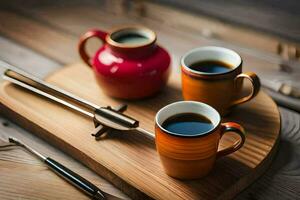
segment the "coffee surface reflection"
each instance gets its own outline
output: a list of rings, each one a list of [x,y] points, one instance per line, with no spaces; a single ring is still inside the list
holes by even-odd
[[[162,123],[162,127],[168,131],[173,133],[178,134],[185,136],[201,135],[201,133],[206,133],[206,132],[211,130],[214,126],[212,122],[206,117],[202,115],[193,113],[181,113],[170,117],[167,119]]]
[[[119,43],[126,44],[136,44],[145,43],[149,41],[149,38],[146,37],[142,35],[130,33],[122,35],[121,35],[113,40]]]
[[[224,73],[230,71],[233,67],[233,66],[227,63],[221,61],[209,60],[205,60],[207,61],[202,61],[196,62],[190,65],[189,68],[196,71],[200,72],[209,73]]]

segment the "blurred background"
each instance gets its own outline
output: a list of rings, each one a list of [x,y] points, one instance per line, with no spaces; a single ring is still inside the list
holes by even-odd
[[[300,30],[300,0],[287,0],[283,1],[275,0],[233,0],[229,1],[223,0],[152,0],[70,0],[10,0],[0,2],[0,59],[5,60],[39,77],[43,78],[60,68],[71,63],[81,62],[77,48],[79,37],[88,30],[92,28],[96,28],[110,32],[113,28],[125,25],[143,25],[155,31],[158,37],[158,43],[168,50],[172,57],[173,73],[179,73],[179,61],[182,55],[189,50],[196,47],[209,45],[222,46],[235,50],[244,58],[244,71],[253,71],[259,75],[264,89],[280,106],[282,122],[282,135],[280,147],[273,165],[263,177],[236,198],[241,199],[299,199],[300,193],[300,165],[299,161],[300,151],[299,147],[300,143],[299,131],[300,127]],[[125,198],[127,197],[104,180],[78,163],[39,139],[34,139],[47,148],[49,154],[53,153],[70,165],[81,170],[82,174],[90,180],[104,184],[110,192]],[[18,127],[0,116],[0,133],[23,135],[29,138],[35,138],[31,134]],[[9,184],[16,184],[18,178],[3,173],[0,177],[0,197],[10,197],[15,200],[17,196],[7,190]],[[102,43],[96,39],[91,39],[88,45],[89,54],[93,54]],[[20,192],[26,199],[26,190]],[[5,166],[5,162],[0,162],[0,168]],[[8,157],[4,154],[0,159],[4,160]],[[60,191],[62,197],[67,194]],[[59,185],[53,187],[59,190]]]

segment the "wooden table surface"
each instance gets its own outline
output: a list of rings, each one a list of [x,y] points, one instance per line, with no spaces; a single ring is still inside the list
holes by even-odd
[[[274,45],[273,39],[250,30],[236,28],[205,18],[190,18],[186,23],[194,23],[198,20],[207,25],[223,31],[219,39],[207,37],[207,32],[201,34],[182,26],[178,27],[157,18],[155,14],[164,9],[151,4],[149,8],[156,8],[155,13],[148,13],[141,16],[139,4],[129,4],[125,1],[116,0],[112,1],[96,1],[90,0],[83,3],[77,0],[71,1],[60,0],[55,3],[51,1],[33,1],[12,0],[0,3],[0,58],[18,66],[40,77],[44,77],[63,65],[80,61],[77,51],[78,37],[88,29],[96,27],[107,30],[117,25],[132,24],[142,24],[156,31],[158,35],[158,42],[168,49],[171,53],[173,61],[173,69],[178,71],[178,62],[182,54],[192,48],[205,45],[216,45],[229,47],[239,52],[245,60],[245,70],[253,70],[262,77],[267,74],[277,70],[280,60],[269,47]],[[14,149],[7,151],[0,151],[0,199],[87,199],[86,196],[58,177],[56,182],[47,182],[47,177],[55,175],[31,155],[20,149]],[[300,114],[284,108],[280,108],[282,122],[281,139],[278,152],[269,170],[252,185],[236,197],[236,199],[300,199],[300,163],[299,159],[300,153]],[[78,162],[48,144],[42,140],[0,116],[0,138],[5,138],[10,135],[20,138],[50,156],[59,160],[89,180],[93,182],[105,191],[124,199],[129,198],[109,183]],[[100,44],[95,41],[95,45],[89,45],[92,50]],[[248,35],[247,39],[240,39],[239,35]],[[161,12],[160,17],[167,13]],[[121,3],[116,5],[116,1]]]
[[[250,26],[273,35],[282,36],[289,40],[292,40],[300,44],[300,23],[299,19],[300,15],[299,8],[300,10],[300,5],[298,0],[285,0],[284,2],[271,0],[253,0],[249,1],[245,0],[234,0],[228,1],[212,0],[208,1],[204,0],[187,0],[183,1],[179,0],[154,0],[154,1],[167,4],[172,2],[172,6],[183,8],[195,13],[201,13],[215,17],[222,21],[226,21],[248,27]]]

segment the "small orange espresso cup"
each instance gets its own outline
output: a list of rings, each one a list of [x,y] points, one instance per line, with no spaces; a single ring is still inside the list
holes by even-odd
[[[251,72],[242,73],[242,58],[235,51],[222,47],[208,46],[194,49],[185,54],[181,59],[182,89],[183,98],[186,100],[200,101],[208,104],[215,108],[222,116],[226,115],[230,110],[233,107],[237,105],[248,101],[257,95],[260,89],[260,82],[258,77],[255,73]],[[192,65],[196,63],[207,62],[218,62],[226,64],[228,70],[221,72],[207,71],[205,72],[192,68]],[[242,91],[243,79],[248,79],[251,83],[252,90],[248,96],[240,97]]]
[[[166,173],[170,176],[181,179],[194,179],[202,177],[208,174],[213,167],[216,160],[221,157],[233,153],[242,147],[245,141],[245,131],[239,124],[232,122],[221,123],[221,118],[218,112],[210,106],[204,103],[193,101],[180,101],[168,105],[159,110],[155,118],[155,136],[156,148],[160,157],[160,159]],[[189,134],[172,132],[163,127],[163,123],[169,118],[179,114],[192,114],[190,113],[203,116],[209,120],[212,124],[211,129],[205,132]],[[234,132],[240,136],[238,140],[233,145],[221,150],[218,150],[219,141],[226,132]]]

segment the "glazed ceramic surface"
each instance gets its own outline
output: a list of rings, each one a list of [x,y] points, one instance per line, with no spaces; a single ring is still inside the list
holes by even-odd
[[[173,177],[181,179],[193,179],[202,177],[208,174],[212,169],[217,158],[227,155],[236,151],[243,146],[245,140],[244,129],[238,124],[233,122],[221,123],[221,118],[219,114],[215,109],[208,105],[203,103],[192,101],[181,101],[170,104],[162,108],[157,114],[155,120],[156,120],[155,133],[156,147],[165,170],[167,174]],[[207,132],[192,136],[181,135],[176,133],[170,132],[162,127],[162,123],[168,118],[181,113],[193,113],[200,114],[208,118],[213,123],[214,127]],[[239,140],[231,146],[225,149],[218,151],[219,139],[228,131],[234,132],[241,136]]]
[[[260,88],[260,83],[259,79],[255,73],[251,72],[242,73],[242,58],[235,52],[227,48],[209,46],[211,47],[203,47],[194,49],[187,53],[181,60],[182,82],[182,93],[185,100],[191,100],[203,102],[208,104],[215,108],[222,116],[228,113],[233,106],[246,102],[256,96]],[[209,60],[222,61],[232,66],[232,69],[227,72],[221,73],[210,73],[200,72],[189,68],[190,64],[200,61],[206,61]],[[248,79],[251,83],[252,89],[251,93],[247,96],[239,98],[242,87],[242,79]]]
[[[165,86],[169,76],[170,57],[167,51],[158,45],[156,43],[156,36],[154,32],[148,29],[140,27],[126,27],[108,33],[98,30],[90,30],[81,37],[79,45],[79,51],[81,58],[85,61],[87,65],[91,66],[94,70],[96,79],[103,90],[107,94],[114,97],[126,99],[137,99],[147,97],[155,94],[164,86]],[[85,43],[90,37],[95,37],[99,38],[103,41],[103,45],[95,54],[91,59],[85,51]],[[148,39],[142,43],[126,44],[115,41],[115,38],[123,34],[139,34]]]

